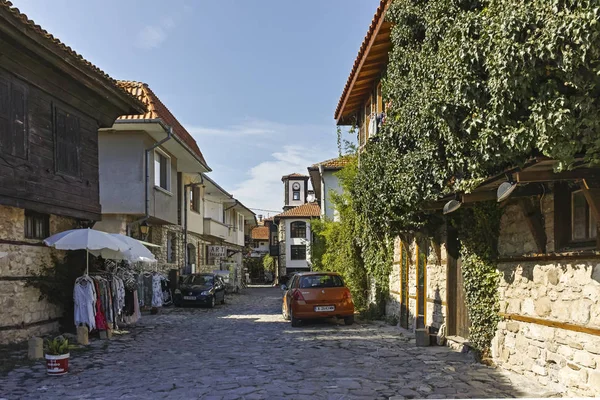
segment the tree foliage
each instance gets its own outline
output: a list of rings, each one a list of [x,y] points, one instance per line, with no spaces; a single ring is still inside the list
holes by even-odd
[[[311,221],[311,229],[316,239],[315,243],[312,248],[313,269],[318,270],[334,271],[341,274],[352,293],[356,308],[362,311],[367,305],[367,272],[361,259],[360,232],[360,223],[354,210],[350,189],[354,184],[357,171],[357,159],[353,156],[350,163],[340,171],[336,173],[343,191],[341,195],[334,192],[328,193],[339,215],[339,221],[333,221],[328,219],[316,220]]]

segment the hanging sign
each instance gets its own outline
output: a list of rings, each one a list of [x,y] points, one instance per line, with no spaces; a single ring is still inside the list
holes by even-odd
[[[208,254],[209,258],[225,258],[226,256],[226,246],[218,246],[210,245],[212,246],[208,246]]]

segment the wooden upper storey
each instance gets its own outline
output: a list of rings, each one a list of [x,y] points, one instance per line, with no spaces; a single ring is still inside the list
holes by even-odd
[[[391,48],[391,24],[385,20],[385,14],[392,0],[382,0],[377,10],[367,33],[360,48],[335,112],[335,118],[338,125],[350,125],[356,122],[357,113],[361,110],[374,91],[381,76],[387,65],[389,52]]]
[[[84,219],[100,220],[98,161],[98,127],[111,127],[118,115],[143,111],[143,104],[117,86],[115,81],[14,9],[9,2],[0,1],[0,53],[2,57],[0,68],[0,204],[46,213]]]

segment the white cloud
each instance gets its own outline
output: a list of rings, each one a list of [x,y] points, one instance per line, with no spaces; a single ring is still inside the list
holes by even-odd
[[[317,162],[335,157],[337,152],[335,125],[303,124],[288,124],[266,120],[248,118],[239,122],[235,122],[228,126],[217,126],[213,127],[190,124],[183,124],[196,140],[213,170],[211,177],[238,199],[246,206],[275,211],[270,213],[254,210],[257,214],[272,215],[281,212],[283,205],[283,189],[282,176],[293,173],[307,174],[307,167]]]
[[[142,49],[149,50],[159,47],[167,38],[168,34],[175,26],[175,16],[166,16],[160,23],[153,25],[145,25],[137,35],[136,46]]]
[[[307,175],[307,167],[326,158],[330,152],[325,153],[321,147],[307,147],[300,145],[286,145],[279,151],[272,153],[270,159],[261,162],[248,171],[249,178],[236,186],[232,191],[233,195],[248,207],[256,207],[268,210],[282,210],[283,204],[283,184],[280,177],[296,172]],[[274,213],[255,211],[257,214],[274,215]]]

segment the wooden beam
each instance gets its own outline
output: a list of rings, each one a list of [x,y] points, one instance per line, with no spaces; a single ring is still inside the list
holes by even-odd
[[[592,169],[582,168],[569,171],[559,172],[561,173],[555,173],[551,170],[543,171],[522,171],[515,174],[517,182],[521,183],[534,182],[547,182],[554,181],[577,180],[581,179],[600,180],[600,169]]]
[[[577,332],[584,333],[597,336],[600,336],[600,328],[594,328],[568,323],[563,322],[555,321],[532,317],[521,315],[504,313],[500,313],[500,316],[506,319],[523,322],[529,323],[566,330]]]
[[[536,243],[538,252],[542,254],[546,252],[546,243],[547,239],[544,227],[542,215],[538,201],[531,202],[532,198],[520,198],[518,202],[527,223]]]

